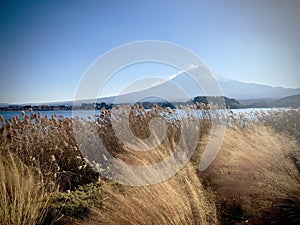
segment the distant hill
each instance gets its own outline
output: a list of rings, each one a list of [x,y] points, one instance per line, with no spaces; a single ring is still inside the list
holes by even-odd
[[[10,105],[7,103],[0,103],[0,107],[8,107]]]
[[[277,99],[249,99],[239,100],[244,107],[249,108],[258,108],[285,107],[289,107],[296,108],[300,107],[300,94],[296,95],[294,95]]]
[[[266,85],[257,84],[251,83],[247,83],[234,80],[229,80],[221,79],[220,78],[219,83],[224,95],[232,98],[239,99],[276,99],[294,95],[296,95],[300,94],[300,88],[296,88],[294,89],[292,88],[274,87]]]
[[[276,100],[270,103],[275,107],[290,107],[295,108],[300,107],[300,94],[296,95],[286,97]]]
[[[241,103],[234,99],[223,96],[222,97],[210,97],[211,100],[213,98],[214,102],[218,102],[218,99],[223,98],[224,98],[225,103],[226,107],[227,108],[234,109],[241,108],[244,106]],[[195,103],[199,102],[200,103],[208,104],[209,102],[208,103],[208,98],[205,96],[198,96],[194,98],[193,101]]]

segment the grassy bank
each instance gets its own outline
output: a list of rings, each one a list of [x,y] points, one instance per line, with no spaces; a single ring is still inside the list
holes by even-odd
[[[296,224],[299,222],[300,198],[300,179],[298,166],[299,164],[299,147],[292,138],[277,133],[269,127],[261,126],[256,126],[248,129],[236,128],[227,129],[221,149],[216,159],[209,169],[199,176],[205,179],[216,193],[218,211],[222,224],[238,224],[242,223],[255,224]]]
[[[54,116],[42,118],[39,114],[25,115],[21,118],[15,117],[6,122],[2,119],[0,128],[1,172],[1,213],[0,218],[1,224],[284,224],[298,224],[300,211],[299,140],[300,127],[299,120],[299,110],[281,111],[272,111],[268,113],[253,113],[251,118],[241,115],[229,115],[230,127],[227,127],[221,149],[213,164],[206,170],[200,173],[197,167],[208,139],[212,119],[216,117],[202,106],[198,105],[202,110],[196,111],[196,106],[182,107],[188,116],[197,121],[201,127],[199,142],[191,161],[181,170],[169,179],[153,185],[137,187],[123,186],[101,177],[93,169],[79,150],[73,131],[73,123],[85,128],[95,122],[79,118],[71,119]],[[111,110],[102,110],[101,115],[94,118],[97,124],[97,135],[101,137],[109,152],[117,158],[134,165],[149,165],[160,161],[170,154],[178,143],[180,136],[180,127],[183,116],[170,109],[155,107],[148,111],[137,105],[132,108],[124,107],[117,110],[125,110],[129,116],[130,128],[135,135],[141,138],[147,138],[150,134],[149,125],[151,120],[159,116],[166,118],[166,136],[161,145],[152,152],[137,152],[127,147],[115,137],[115,132],[111,123],[112,118],[120,122],[124,113],[112,115]],[[189,140],[187,136],[185,143]]]

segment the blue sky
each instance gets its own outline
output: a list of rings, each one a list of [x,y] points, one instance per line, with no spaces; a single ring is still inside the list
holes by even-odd
[[[193,51],[217,74],[227,78],[248,82],[295,88],[300,88],[299,68],[300,62],[300,1],[296,0],[255,0],[249,1],[245,0],[169,1],[59,1],[0,1],[0,102],[16,103],[33,102],[47,102],[73,99],[81,78],[88,67],[93,61],[111,49],[129,42],[145,40],[161,40],[173,42],[183,46]],[[103,94],[108,95],[116,94],[133,81],[142,77],[151,76],[161,77],[165,79],[175,73],[174,68],[148,65],[127,69],[113,79]]]

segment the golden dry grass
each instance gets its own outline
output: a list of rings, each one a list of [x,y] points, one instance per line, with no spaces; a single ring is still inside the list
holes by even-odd
[[[85,184],[97,180],[98,176],[83,160],[74,139],[73,135],[72,120],[68,118],[62,118],[52,114],[51,118],[45,117],[41,117],[39,113],[28,116],[23,113],[22,118],[15,116],[7,121],[2,120],[3,122],[0,128],[0,142],[1,152],[8,151],[15,155],[26,165],[34,169],[40,170],[43,175],[44,182],[48,190],[72,190],[79,185]]]
[[[46,181],[45,185],[48,191],[52,191],[58,188],[62,191],[74,190],[79,186],[98,179],[97,174],[91,170],[79,151],[73,135],[73,123],[84,127],[94,125],[88,120],[77,118],[71,119],[54,116],[41,118],[40,114],[31,113],[29,117],[23,113],[22,119],[16,116],[8,121],[3,121],[0,130],[1,152],[9,151],[18,156],[25,164],[34,169],[41,170],[42,174]],[[131,219],[133,224],[138,222],[146,224],[148,220],[158,224],[184,224],[188,223],[205,224],[216,223],[216,216],[215,207],[210,195],[206,194],[193,168],[188,168],[188,172],[181,172],[173,179],[153,186],[141,187],[123,187],[117,190],[109,188],[105,180],[103,185],[107,187],[106,195],[109,197],[103,203],[104,208],[97,212],[98,216],[104,221],[116,224],[120,221],[127,222]],[[111,110],[102,110],[101,116],[96,118],[97,130],[104,143],[112,154],[120,159],[129,160],[134,164],[149,164],[159,161],[172,152],[178,138],[179,117],[173,117],[168,123],[168,133],[166,141],[150,155],[140,154],[136,155],[117,140],[114,136],[114,131],[110,122]],[[131,130],[146,138],[149,132],[148,125],[150,120],[162,113],[169,115],[173,112],[169,109],[165,110],[159,107],[154,107],[149,113],[136,105],[132,108],[124,108],[130,114]],[[59,223],[73,220],[67,215],[55,215],[54,219]],[[71,206],[62,206],[58,213],[64,212],[66,207],[76,207],[82,204],[77,196]],[[73,215],[77,211],[70,209]],[[68,200],[68,195],[62,196]]]
[[[295,163],[291,158],[299,156],[299,147],[293,139],[277,133],[269,127],[261,126],[255,126],[251,128],[245,129],[237,127],[227,129],[221,149],[216,159],[211,166],[205,173],[206,178],[208,179],[210,184],[216,191],[219,205],[219,213],[235,213],[232,211],[226,212],[228,206],[232,208],[234,204],[239,204],[240,210],[244,211],[231,221],[227,223],[223,221],[223,224],[231,224],[234,220],[241,221],[247,221],[251,224],[260,224],[262,217],[266,214],[271,214],[281,201],[288,199],[296,199],[300,204],[300,176]],[[224,216],[230,217],[230,215],[222,215]]]
[[[42,224],[47,208],[47,200],[42,179],[36,175],[17,158],[9,152],[5,155],[1,154],[0,161],[0,225],[27,225]]]
[[[287,221],[293,224],[298,219],[297,214],[300,204],[300,198],[299,157],[299,140],[298,111],[287,112],[283,111],[266,114],[255,114],[257,120],[250,120],[243,116],[231,118],[231,127],[226,130],[221,150],[212,165],[203,173],[199,173],[196,168],[207,140],[207,135],[210,128],[210,120],[221,115],[213,115],[207,110],[194,111],[204,106],[185,106],[181,109],[191,118],[200,120],[201,129],[199,146],[190,163],[169,179],[150,186],[132,187],[115,184],[104,179],[100,181],[101,191],[96,190],[98,186],[87,186],[86,184],[98,181],[98,175],[85,160],[80,152],[73,133],[73,124],[78,124],[84,128],[96,125],[98,134],[111,154],[129,164],[136,165],[149,165],[165,159],[174,149],[180,136],[180,122],[182,118],[174,110],[155,107],[148,112],[136,105],[120,108],[130,114],[130,128],[134,134],[142,138],[147,138],[150,134],[148,126],[152,118],[163,115],[170,116],[167,123],[167,136],[160,146],[150,152],[137,152],[127,147],[116,138],[111,121],[111,110],[102,110],[101,116],[96,117],[96,122],[77,118],[71,119],[54,116],[42,118],[39,114],[25,115],[21,118],[15,117],[7,121],[3,121],[0,130],[0,140],[1,212],[3,224],[28,224],[41,223],[44,199],[43,184],[47,191],[57,190],[70,192],[62,193],[62,203],[56,216],[56,224],[219,224],[280,224],[280,221]],[[81,220],[72,217],[81,211],[81,206],[85,214],[90,213],[88,218]],[[286,117],[294,125],[293,129],[284,129]],[[189,147],[190,135],[186,135],[184,144]],[[77,189],[81,184],[85,187],[83,192]],[[122,121],[118,114],[113,118]],[[285,216],[279,218],[276,214]]]
[[[100,208],[95,207],[91,207],[92,217],[86,220],[84,224],[218,224],[214,196],[209,190],[205,190],[197,175],[197,170],[189,163],[180,171],[172,177],[159,183],[146,186],[135,187],[116,185],[115,186],[105,185],[104,190],[104,195],[108,198],[102,204]],[[173,152],[180,136],[180,125],[183,126],[183,119],[176,117],[168,121],[167,126],[167,134],[164,140],[160,145],[149,152],[137,152],[130,148],[123,146],[122,151],[115,151],[114,156],[131,165],[143,165],[143,166],[160,162]],[[134,105],[133,111],[137,114],[130,114],[131,125],[134,132],[145,138],[149,134],[148,125],[150,120],[159,115],[156,111],[164,113],[164,108],[155,107],[148,113]],[[141,179],[152,181],[153,177],[134,177],[135,175],[132,171],[128,171],[128,176],[134,176],[127,179],[134,181]],[[186,134],[183,141],[185,147],[190,146],[187,142],[192,141],[191,136]],[[203,129],[202,132],[209,128],[209,123],[203,119],[201,125]],[[117,141],[112,138],[108,140],[111,145]],[[190,112],[192,118],[197,118],[191,109]],[[123,115],[117,114],[114,118],[117,119]],[[191,129],[195,124],[187,124]],[[109,118],[110,111],[104,115]],[[108,128],[105,133],[112,133]],[[155,140],[160,139],[156,135]],[[153,176],[159,177],[159,173]],[[90,130],[89,126],[84,129]],[[167,113],[171,113],[167,108]],[[82,129],[79,125],[78,129]],[[81,220],[80,224],[84,223]]]
[[[80,224],[174,224],[218,224],[214,196],[209,191],[205,190],[196,173],[195,169],[189,164],[185,168],[169,179],[160,183],[149,186],[138,187],[122,186],[108,186],[104,188],[107,198],[103,203],[101,209],[93,208],[93,216]]]

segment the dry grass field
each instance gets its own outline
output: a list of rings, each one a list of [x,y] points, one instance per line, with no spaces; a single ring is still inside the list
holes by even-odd
[[[208,139],[212,119],[219,115],[211,113],[204,105],[182,107],[182,111],[200,125],[199,143],[191,161],[171,178],[153,185],[134,187],[119,184],[102,177],[96,172],[83,156],[75,139],[73,129],[74,124],[84,127],[89,126],[96,121],[98,135],[113,156],[133,165],[147,165],[160,161],[173,151],[180,138],[180,126],[183,116],[168,108],[153,107],[149,112],[136,105],[132,107],[122,107],[117,110],[126,110],[129,116],[130,128],[137,137],[144,138],[150,135],[148,127],[152,119],[159,116],[167,118],[167,134],[163,142],[150,154],[146,152],[134,152],[117,139],[112,126],[111,119],[120,120],[123,114],[112,114],[112,110],[102,110],[101,115],[92,120],[76,118],[72,119],[55,116],[43,117],[32,112],[30,116],[23,114],[22,118],[15,117],[5,121],[1,116],[0,137],[0,225],[27,224],[300,224],[300,164],[299,141],[300,127],[299,120],[300,110],[281,110],[251,114],[251,120],[249,115],[228,115],[228,124],[220,151],[212,165],[203,172],[198,172],[198,164]],[[187,136],[185,143],[190,140]]]

